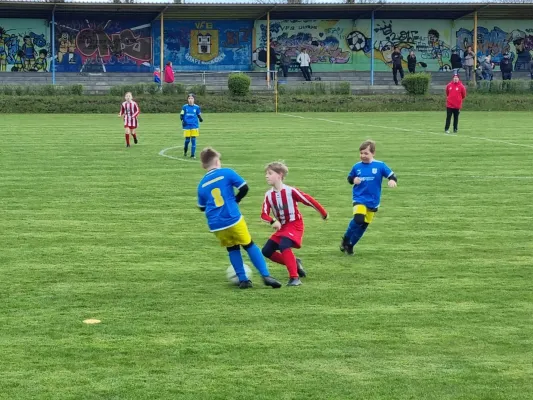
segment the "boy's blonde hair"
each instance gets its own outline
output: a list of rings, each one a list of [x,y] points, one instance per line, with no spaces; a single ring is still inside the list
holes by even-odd
[[[360,151],[365,150],[363,149],[369,148],[369,149],[372,154],[375,154],[376,149],[376,145],[374,141],[372,140],[366,140],[360,145],[359,150]]]
[[[125,93],[125,96],[129,94],[131,96],[132,96],[132,92],[129,92],[129,91]]]
[[[207,147],[202,150],[200,154],[200,159],[203,167],[206,168],[210,166],[214,163],[216,159],[220,159],[221,155],[221,154],[214,149],[210,147]]]
[[[265,171],[270,170],[271,170],[281,175],[282,175],[282,179],[286,177],[289,171],[289,170],[286,164],[282,161],[276,161],[270,163],[265,167]]]

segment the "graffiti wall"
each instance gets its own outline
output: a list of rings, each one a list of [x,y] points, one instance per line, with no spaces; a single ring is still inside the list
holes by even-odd
[[[164,32],[164,62],[172,61],[175,70],[188,71],[193,71],[197,70],[204,71],[216,70],[220,71],[251,70],[251,54],[253,21],[192,21],[165,21]],[[160,59],[160,46],[161,30],[159,24],[154,24],[153,36],[155,40],[154,53],[154,64],[159,67]]]
[[[279,58],[283,57],[287,60],[291,60],[289,71],[298,71],[298,65],[295,60],[304,47],[310,56],[313,72],[328,71],[359,70],[369,70],[369,62],[364,55],[370,48],[370,42],[361,32],[368,33],[369,24],[359,27],[358,21],[348,20],[273,20],[271,24],[271,40],[272,46]],[[255,21],[255,46],[252,61],[255,69],[262,69],[266,67],[267,26],[266,21]]]
[[[49,25],[47,20],[35,19],[4,19],[0,18],[0,72],[22,72],[27,71],[48,72],[50,63],[50,44]]]
[[[478,47],[477,55],[481,58],[490,55],[493,62],[498,64],[505,52],[509,52],[513,65],[514,71],[529,70],[533,53],[533,21],[525,21],[478,21],[477,43]],[[455,30],[455,47],[462,52],[471,43],[473,43],[473,28],[463,23]]]
[[[55,30],[56,72],[151,72],[153,56],[152,51],[151,22],[144,21],[118,20],[108,19],[97,20],[78,19],[57,21]]]
[[[369,71],[372,53],[375,61],[374,67],[376,71],[387,71],[391,69],[391,54],[396,45],[406,60],[410,51],[414,51],[417,57],[417,70],[438,71],[451,70],[450,58],[454,49],[462,58],[467,46],[473,43],[473,21],[463,21],[455,23],[448,20],[386,20],[376,19],[374,26],[374,37],[371,41],[371,20],[309,20],[271,21],[271,41],[278,56],[286,56],[292,60],[290,71],[298,71],[298,65],[295,61],[298,53],[304,48],[308,50],[314,72],[326,71],[331,72],[346,70]],[[498,64],[505,50],[511,53],[515,70],[525,69],[529,68],[533,52],[533,22],[522,20],[497,22],[479,21],[477,40],[478,44],[478,58],[490,54],[494,63]],[[264,69],[266,64],[266,21],[256,21],[255,28],[256,41],[252,59],[254,69]]]

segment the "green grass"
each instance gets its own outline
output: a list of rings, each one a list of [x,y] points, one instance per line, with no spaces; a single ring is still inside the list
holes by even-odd
[[[126,150],[120,120],[113,115],[3,115],[0,158],[0,399],[489,399],[527,399],[533,392],[532,256],[533,244],[531,201],[533,197],[531,113],[464,113],[458,137],[442,135],[443,113],[301,114],[305,119],[269,114],[206,114],[198,149],[210,144],[222,152],[224,161],[247,179],[251,190],[241,207],[256,242],[262,246],[271,230],[259,221],[260,206],[266,189],[263,167],[267,162],[283,158],[291,168],[287,182],[315,196],[331,213],[327,224],[312,209],[304,209],[306,233],[301,255],[309,274],[302,287],[273,290],[262,286],[255,273],[255,288],[244,292],[226,284],[227,255],[207,230],[204,216],[196,208],[196,186],[203,173],[199,164],[158,156],[161,149],[178,146],[165,154],[180,158],[182,141],[177,115],[141,115],[140,144]],[[369,137],[377,140],[377,158],[386,161],[400,177],[398,189],[383,188],[382,208],[356,249],[357,256],[349,259],[336,248],[351,214],[351,193],[345,177],[358,156],[358,144]],[[286,270],[271,264],[272,274],[286,282]],[[85,318],[100,318],[102,324],[89,326],[82,323]]]

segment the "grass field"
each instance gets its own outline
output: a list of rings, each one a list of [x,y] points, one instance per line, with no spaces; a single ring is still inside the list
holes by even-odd
[[[248,180],[250,192],[241,207],[256,242],[261,246],[270,234],[270,227],[258,221],[265,186],[263,166],[271,160],[284,159],[291,168],[287,182],[311,194],[329,210],[331,220],[325,224],[311,208],[303,210],[306,222],[305,246],[299,251],[309,275],[302,287],[273,290],[261,285],[256,272],[253,289],[245,291],[230,287],[225,280],[228,257],[207,229],[203,214],[196,209],[196,185],[203,175],[199,163],[180,160],[182,141],[177,115],[141,115],[140,144],[126,150],[120,120],[114,115],[3,115],[0,157],[0,399],[494,399],[528,399],[533,393],[532,189],[533,143],[530,113],[462,113],[459,136],[443,135],[443,113],[303,114],[296,116],[265,114],[206,114],[198,149],[210,144],[223,153],[223,160]],[[377,158],[388,162],[399,178],[398,189],[384,188],[381,209],[351,259],[337,250],[339,241],[351,216],[351,191],[345,177],[358,157],[357,145],[368,137],[377,140]],[[270,264],[272,275],[286,282],[288,273],[280,266]],[[87,317],[102,320],[97,326],[81,323]]]

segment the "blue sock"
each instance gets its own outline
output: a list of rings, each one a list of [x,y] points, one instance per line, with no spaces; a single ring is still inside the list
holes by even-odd
[[[355,232],[356,228],[356,224],[354,220],[352,218],[351,220],[346,231],[344,236],[349,239],[351,238],[351,237]]]
[[[266,277],[270,275],[266,262],[259,247],[254,243],[247,248],[245,248],[251,261],[256,268],[263,277]]]
[[[195,155],[196,147],[196,137],[192,137],[191,140],[191,156],[194,156]]]
[[[245,273],[244,264],[242,256],[240,249],[238,250],[233,250],[229,252],[228,253],[230,260],[231,263],[239,280],[240,281],[244,281],[248,280]]]
[[[367,227],[367,225],[361,226],[363,225],[356,224],[354,221],[355,228],[352,233],[350,237],[350,244],[351,246],[355,246],[361,238],[365,232]]]
[[[184,149],[185,154],[188,150],[188,147],[190,142],[190,138],[186,138],[185,140]]]

